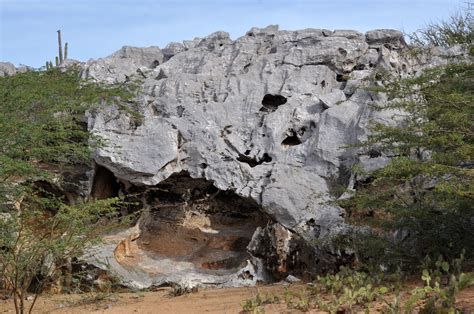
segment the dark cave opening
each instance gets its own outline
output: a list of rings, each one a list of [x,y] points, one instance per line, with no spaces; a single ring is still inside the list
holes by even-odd
[[[370,158],[377,158],[383,155],[382,154],[380,151],[374,149],[370,149],[372,150],[369,150],[367,154],[369,157]]]
[[[252,168],[262,164],[265,163],[271,162],[273,158],[266,153],[264,153],[261,158],[257,159],[256,157],[251,157],[246,154],[245,155],[241,154],[239,156],[237,159],[237,161],[241,162],[246,163],[252,167]]]
[[[273,94],[266,94],[263,99],[262,102],[262,107],[259,111],[268,112],[273,112],[277,110],[279,106],[283,105],[287,102],[287,98],[281,95]]]
[[[339,82],[347,82],[349,79],[349,75],[345,74],[336,74],[336,81]]]
[[[301,141],[294,130],[292,128],[290,131],[289,129],[288,135],[282,142],[281,144],[287,146],[296,146],[301,144],[302,143]],[[303,132],[304,134],[304,131]]]
[[[120,189],[120,185],[117,179],[113,173],[109,170],[103,166],[97,165],[95,171],[91,191],[90,196],[94,199],[105,199],[114,197],[118,196],[119,191]]]

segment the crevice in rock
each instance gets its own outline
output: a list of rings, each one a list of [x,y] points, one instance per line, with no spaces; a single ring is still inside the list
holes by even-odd
[[[344,165],[341,165],[336,173],[335,173],[328,178],[326,182],[327,182],[329,190],[329,193],[335,197],[338,198],[345,192],[349,184],[352,172],[351,173],[351,169]]]
[[[370,149],[372,150],[369,150],[367,154],[368,154],[369,158],[376,158],[382,156],[381,152],[374,149]]]
[[[159,73],[158,74],[155,78],[155,80],[159,80],[163,79],[168,78],[164,71],[162,70],[164,69],[160,69]]]
[[[367,176],[367,177],[356,180],[354,184],[354,189],[357,190],[363,189],[365,187],[371,184],[375,179],[375,177],[369,176]]]
[[[176,107],[177,111],[177,116],[181,118],[182,117],[185,110],[186,109],[182,106],[180,105]]]
[[[299,138],[296,133],[293,129],[290,129],[287,133],[287,137],[282,141],[281,145],[288,146],[296,146],[302,144],[301,140]],[[304,131],[303,132],[304,134]]]
[[[347,85],[347,81],[349,80],[349,75],[347,74],[336,74],[336,81],[341,83],[340,89],[343,90],[344,90]]]
[[[346,74],[336,74],[336,81],[339,82],[347,82],[349,78],[350,77]]]
[[[114,197],[118,196],[119,191],[120,189],[120,185],[117,179],[113,173],[109,170],[103,166],[97,165],[95,170],[94,175],[90,196],[94,199],[105,199]]]
[[[281,95],[266,94],[263,99],[262,102],[262,107],[259,111],[268,112],[273,112],[277,110],[279,106],[283,105],[287,102],[287,98]]]
[[[240,162],[246,163],[250,165],[250,167],[254,167],[262,164],[265,163],[271,162],[272,160],[271,156],[270,156],[266,153],[264,153],[260,159],[258,159],[255,157],[250,157],[242,154],[238,155],[240,156],[236,159]]]

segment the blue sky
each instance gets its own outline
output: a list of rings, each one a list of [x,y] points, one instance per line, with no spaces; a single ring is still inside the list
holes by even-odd
[[[69,58],[83,60],[107,56],[124,45],[141,46],[149,46],[153,45],[163,47],[169,42],[201,37],[218,30],[225,30],[234,38],[240,37],[253,26],[263,27],[272,24],[279,24],[281,29],[321,28],[336,29],[356,29],[362,31],[378,28],[393,28],[412,31],[430,22],[445,18],[464,6],[464,1],[460,0],[233,0],[44,0],[0,0],[0,61],[9,61],[17,65],[24,64],[37,67],[44,65],[46,60],[53,60],[57,53],[56,30],[61,29],[63,33],[63,42],[69,41]]]

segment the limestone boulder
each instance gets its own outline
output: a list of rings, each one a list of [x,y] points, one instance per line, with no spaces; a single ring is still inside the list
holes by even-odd
[[[232,193],[255,204],[254,209],[266,217],[271,227],[253,226],[254,237],[248,243],[249,262],[222,274],[221,279],[212,278],[223,285],[230,284],[234,278],[250,283],[269,277],[283,278],[289,275],[301,276],[302,266],[312,259],[322,261],[308,272],[316,272],[346,257],[313,245],[346,231],[350,228],[343,220],[344,211],[329,201],[342,197],[335,187],[342,186],[352,189],[357,178],[349,172],[353,165],[359,164],[371,171],[381,167],[389,160],[389,156],[364,156],[355,145],[368,136],[370,122],[396,123],[393,112],[373,111],[373,105],[387,103],[387,96],[367,90],[370,80],[382,69],[400,77],[424,68],[402,51],[405,47],[402,33],[394,30],[373,30],[363,35],[357,31],[314,29],[284,31],[273,25],[265,28],[252,28],[243,36],[232,41],[226,32],[216,32],[206,37],[169,45],[162,51],[158,48],[124,48],[104,59],[92,60],[83,65],[83,75],[100,81],[118,82],[139,77],[141,84],[136,106],[132,108],[142,116],[138,120],[117,105],[106,104],[89,116],[89,130],[104,139],[107,145],[96,150],[94,159],[99,166],[112,172],[125,194],[138,188],[153,191],[158,188],[169,192],[174,188],[165,181],[181,173],[188,173],[190,179],[204,180],[221,193]],[[209,222],[203,232],[222,229],[218,211],[192,202],[185,192],[180,192],[179,197],[172,193],[164,201],[177,200],[189,210],[179,211],[183,217],[193,213]],[[169,264],[152,264],[167,269],[170,274],[133,280],[146,286],[153,283],[152,277],[196,284],[205,281],[205,272],[174,273]],[[202,188],[190,185],[188,193],[202,195]],[[159,256],[161,263],[172,263],[174,258]],[[253,270],[245,277],[240,270],[250,265]],[[219,257],[214,255],[209,259],[218,264]],[[236,207],[231,215],[242,215]],[[124,274],[123,265],[118,268]]]

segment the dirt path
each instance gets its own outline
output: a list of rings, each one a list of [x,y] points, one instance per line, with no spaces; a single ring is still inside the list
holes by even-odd
[[[246,300],[255,297],[258,290],[262,296],[270,293],[282,297],[284,293],[284,285],[270,285],[261,287],[212,289],[204,289],[197,292],[175,297],[170,296],[170,289],[166,288],[151,292],[108,294],[99,295],[93,298],[87,295],[62,295],[44,296],[38,300],[35,313],[238,313],[243,310],[241,305]],[[464,291],[459,295],[457,303],[468,313],[474,313],[474,287]],[[269,304],[264,307],[265,313],[298,313],[298,311],[288,309],[283,302],[279,304]],[[6,301],[0,301],[0,313],[15,313],[11,299]],[[382,308],[382,304],[377,304],[372,307],[371,313],[377,313]],[[298,291],[302,289],[304,285],[292,285],[289,290]],[[325,312],[311,311],[308,313],[323,313]]]

